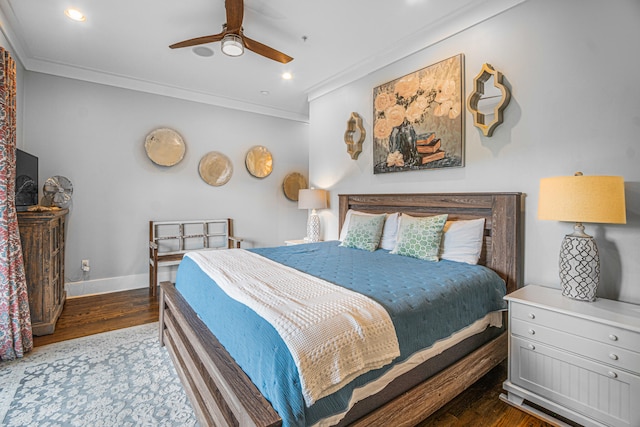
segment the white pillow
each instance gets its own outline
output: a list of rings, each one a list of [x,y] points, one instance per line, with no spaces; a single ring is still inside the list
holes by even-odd
[[[379,247],[387,250],[391,250],[396,246],[396,242],[399,223],[399,213],[394,213],[390,214],[386,214],[386,217]],[[349,222],[352,214],[364,215],[367,216],[378,215],[353,210],[349,209],[347,213],[341,231],[339,239],[343,243],[349,227]]]
[[[464,262],[470,264],[477,264],[481,254],[483,244],[484,228],[484,218],[473,220],[447,221],[444,228],[444,233],[441,244],[440,251],[440,258],[453,261]]]

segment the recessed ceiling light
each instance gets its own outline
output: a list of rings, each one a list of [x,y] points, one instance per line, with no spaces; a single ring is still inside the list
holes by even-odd
[[[83,22],[87,19],[86,18],[79,10],[71,8],[65,10],[65,15],[74,21]]]
[[[265,96],[267,96],[271,93],[267,90],[263,90],[259,92],[261,93],[261,94]]]
[[[204,46],[197,46],[192,49],[192,50],[195,55],[202,57],[210,57],[214,55],[214,51],[208,47]]]
[[[282,78],[285,80],[291,80],[293,76],[292,75],[290,72],[286,72],[282,74]]]

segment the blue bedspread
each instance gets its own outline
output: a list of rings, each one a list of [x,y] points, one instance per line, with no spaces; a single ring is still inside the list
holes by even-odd
[[[504,281],[494,272],[488,268],[450,261],[430,262],[388,253],[380,249],[373,253],[339,246],[338,241],[300,245],[255,249],[251,251],[273,260],[366,295],[375,300],[387,310],[394,324],[400,345],[401,355],[394,363],[403,361],[417,351],[428,347],[490,313],[504,308],[503,296],[507,293]],[[389,366],[362,375],[341,390],[320,400],[309,408],[305,407],[295,365],[284,343],[273,327],[248,308],[227,296],[191,259],[186,256],[178,268],[176,287],[283,419],[283,427],[310,425],[327,416],[344,411],[354,388],[366,383],[388,370]]]

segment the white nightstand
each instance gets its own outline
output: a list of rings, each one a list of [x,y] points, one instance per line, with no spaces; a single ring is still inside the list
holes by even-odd
[[[580,301],[561,296],[561,290],[528,285],[504,297],[509,303],[509,367],[508,378],[503,385],[508,395],[501,395],[501,400],[558,425],[566,425],[528,405],[525,401],[529,401],[571,420],[587,426],[640,426],[640,306],[601,298],[593,302]]]

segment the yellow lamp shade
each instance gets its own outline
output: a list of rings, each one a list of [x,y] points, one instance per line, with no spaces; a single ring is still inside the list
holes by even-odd
[[[624,179],[619,176],[581,176],[565,176],[545,178],[541,179],[538,208],[538,218],[544,220],[568,221],[573,222],[625,224],[626,220],[624,185]]]

